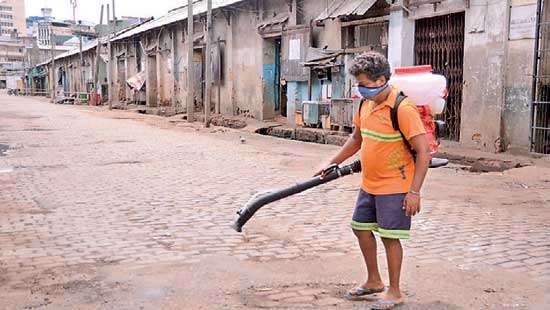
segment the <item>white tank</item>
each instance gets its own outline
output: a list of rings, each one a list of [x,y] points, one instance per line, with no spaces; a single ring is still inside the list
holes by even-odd
[[[447,84],[446,79],[443,75],[432,74],[432,66],[417,66],[411,67],[396,68],[394,73],[391,78],[389,83],[404,93],[412,102],[418,106],[423,106],[428,105],[433,115],[441,114],[443,112],[445,105],[445,98],[447,94]]]

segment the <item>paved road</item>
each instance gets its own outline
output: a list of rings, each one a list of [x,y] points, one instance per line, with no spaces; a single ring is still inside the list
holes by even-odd
[[[285,186],[308,176],[321,159],[334,151],[333,147],[291,142],[220,129],[206,130],[190,126],[169,124],[165,119],[135,115],[124,112],[107,112],[89,108],[53,105],[36,99],[1,96],[0,101],[0,268],[0,282],[16,282],[27,274],[37,273],[50,268],[78,266],[82,264],[153,264],[167,262],[196,263],[215,255],[225,255],[244,261],[270,262],[290,261],[307,257],[327,258],[342,257],[358,251],[348,225],[359,179],[355,176],[281,202],[262,210],[250,224],[244,236],[227,229],[237,208],[258,190]],[[424,200],[424,212],[415,219],[413,239],[406,243],[407,254],[422,263],[442,261],[464,269],[489,265],[529,275],[543,281],[550,279],[550,178],[546,170],[533,167],[512,170],[504,173],[473,174],[457,166],[431,172]],[[239,135],[246,135],[246,143],[240,143]],[[291,294],[276,299],[293,298],[299,295]],[[5,154],[2,145],[9,147]]]

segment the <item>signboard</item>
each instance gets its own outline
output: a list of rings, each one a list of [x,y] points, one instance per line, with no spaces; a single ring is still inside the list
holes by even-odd
[[[301,58],[301,40],[299,39],[291,39],[289,42],[289,60],[300,60]]]
[[[535,39],[536,15],[536,3],[531,5],[513,6],[511,9],[510,19],[510,23],[509,40],[531,39]]]

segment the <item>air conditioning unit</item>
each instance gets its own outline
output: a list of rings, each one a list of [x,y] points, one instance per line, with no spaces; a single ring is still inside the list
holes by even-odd
[[[302,108],[302,114],[304,125],[312,127],[320,127],[321,123],[321,116],[330,114],[330,105],[328,102],[308,101],[303,101]]]

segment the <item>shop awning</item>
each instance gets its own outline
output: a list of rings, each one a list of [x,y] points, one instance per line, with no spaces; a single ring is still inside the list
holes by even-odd
[[[307,52],[306,62],[302,63],[305,67],[320,68],[325,68],[340,65],[338,62],[338,56],[343,55],[345,51],[341,50],[328,50],[316,48],[312,48],[310,47]]]
[[[283,14],[274,17],[270,19],[264,21],[258,25],[257,26],[258,30],[262,31],[266,28],[283,24],[287,22],[289,18],[288,14]]]
[[[359,16],[365,15],[368,10],[375,4],[376,0],[336,0],[331,2],[331,4],[314,20],[318,21],[322,21],[328,19],[333,19],[346,16],[350,16],[354,15]]]

